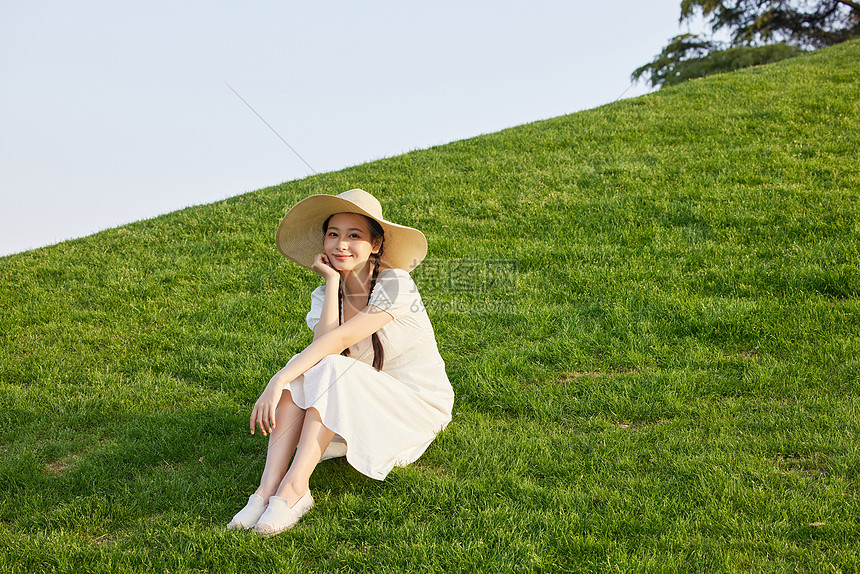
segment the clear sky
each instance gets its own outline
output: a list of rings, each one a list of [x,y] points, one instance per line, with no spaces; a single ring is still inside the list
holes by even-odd
[[[432,2],[357,0],[207,2],[5,1],[0,7],[0,255],[21,251],[305,176],[313,173],[229,90],[227,82],[319,173],[589,108],[649,91],[643,84],[630,87],[630,71],[651,59],[679,29],[680,0],[578,2],[574,1],[437,0]]]

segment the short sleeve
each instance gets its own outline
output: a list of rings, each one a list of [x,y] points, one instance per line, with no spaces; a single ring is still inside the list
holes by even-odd
[[[399,269],[383,269],[380,273],[368,303],[388,313],[396,319],[401,318],[417,309],[423,308],[417,288],[411,277],[406,271]]]
[[[314,331],[316,326],[320,319],[323,307],[325,295],[325,285],[316,288],[311,295],[311,308],[306,317],[306,322],[309,328]]]

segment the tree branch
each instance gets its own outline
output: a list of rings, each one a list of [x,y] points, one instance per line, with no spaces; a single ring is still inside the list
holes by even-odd
[[[852,1],[853,0],[837,0],[837,2],[848,6],[852,8],[853,10],[860,11],[860,3]]]

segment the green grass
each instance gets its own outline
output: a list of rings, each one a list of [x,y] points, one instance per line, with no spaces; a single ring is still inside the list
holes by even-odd
[[[234,572],[364,570],[380,571],[763,572],[854,572],[860,569],[860,161],[860,42],[852,42],[780,63],[691,82],[636,99],[281,185],[0,259],[0,533],[4,572]],[[414,273],[428,306],[457,397],[454,420],[419,461],[375,483],[338,460],[322,464],[311,479],[317,505],[292,532],[271,539],[226,531],[225,524],[255,487],[264,461],[265,440],[247,435],[248,410],[271,374],[312,338],[303,321],[317,277],[281,258],[274,245],[274,230],[286,207],[311,193],[334,192],[359,186],[380,196],[389,219],[422,228],[430,240],[430,259]]]

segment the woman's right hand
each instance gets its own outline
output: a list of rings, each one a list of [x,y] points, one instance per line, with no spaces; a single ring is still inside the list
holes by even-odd
[[[326,254],[320,253],[315,256],[313,265],[312,266],[312,270],[328,282],[330,280],[339,279],[339,273],[331,264]]]
[[[277,406],[283,392],[283,387],[279,382],[277,373],[272,378],[267,386],[256,402],[250,416],[250,432],[253,436],[256,427],[258,425],[264,436],[268,436],[275,428],[275,423]]]

